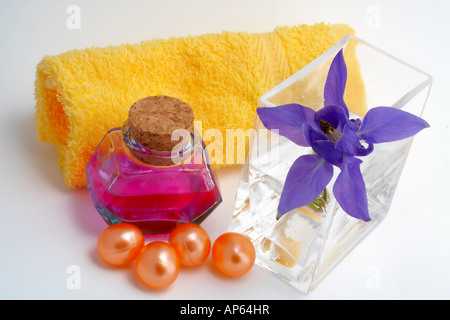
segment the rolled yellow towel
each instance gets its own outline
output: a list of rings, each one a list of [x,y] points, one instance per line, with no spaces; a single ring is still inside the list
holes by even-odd
[[[165,95],[177,97],[193,107],[196,119],[201,122],[203,131],[213,128],[221,131],[226,137],[226,129],[250,129],[253,123],[258,98],[271,88],[297,71],[328,49],[346,34],[353,34],[353,30],[347,25],[321,24],[275,28],[273,32],[258,34],[239,32],[227,32],[161,40],[153,40],[140,43],[72,51],[53,56],[45,56],[37,67],[35,87],[36,107],[36,123],[40,140],[56,144],[59,155],[59,162],[67,187],[81,187],[86,185],[85,166],[103,136],[109,129],[122,126],[127,117],[127,111],[136,100],[153,95]],[[217,167],[227,165],[218,163],[213,165]]]

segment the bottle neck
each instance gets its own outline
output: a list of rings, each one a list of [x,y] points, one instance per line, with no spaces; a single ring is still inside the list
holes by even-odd
[[[124,143],[128,148],[132,156],[133,156],[138,160],[148,165],[162,167],[180,165],[193,157],[196,141],[200,141],[196,138],[197,132],[195,129],[193,133],[189,133],[188,135],[180,137],[180,141],[171,151],[161,151],[148,149],[135,140],[133,136],[130,124],[127,119],[122,128],[122,135]]]

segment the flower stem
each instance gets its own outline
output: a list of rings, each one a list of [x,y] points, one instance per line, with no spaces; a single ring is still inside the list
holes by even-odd
[[[319,197],[307,206],[317,212],[324,212],[325,210],[325,208],[329,201],[329,198],[327,189],[325,188],[322,192],[319,196],[317,196]]]

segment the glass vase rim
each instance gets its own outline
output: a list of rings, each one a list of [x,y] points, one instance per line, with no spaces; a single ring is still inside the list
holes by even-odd
[[[258,100],[259,104],[268,107],[273,107],[277,106],[268,100],[282,90],[287,88],[301,78],[315,69],[330,58],[338,53],[351,39],[355,40],[369,48],[400,64],[417,72],[425,77],[425,80],[423,81],[414,88],[408,91],[408,94],[415,93],[415,94],[428,86],[432,87],[433,77],[426,72],[399,58],[356,36],[350,34],[343,37],[339,40],[331,47],[309,63],[261,96]]]

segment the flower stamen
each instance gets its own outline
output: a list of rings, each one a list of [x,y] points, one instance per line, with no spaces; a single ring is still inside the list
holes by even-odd
[[[320,126],[323,132],[327,135],[332,132],[334,131],[334,129],[331,124],[324,120],[322,118],[319,123]]]
[[[326,121],[322,119],[321,119],[319,123],[320,126],[322,130],[329,140],[330,141],[334,143],[336,143],[340,138],[342,134],[337,130],[335,130],[331,124]]]

